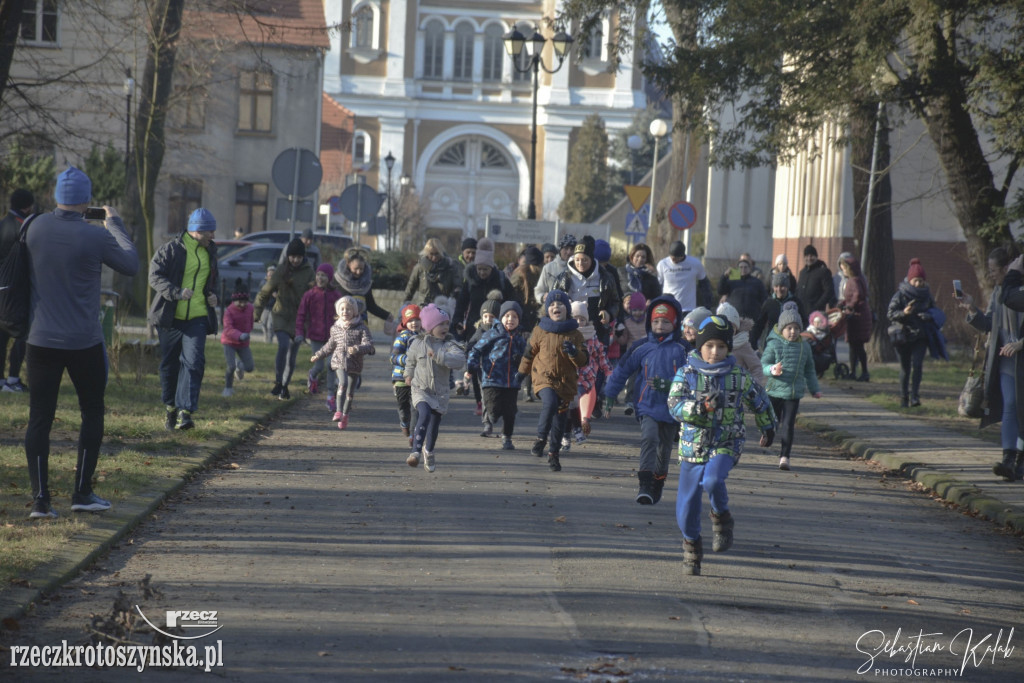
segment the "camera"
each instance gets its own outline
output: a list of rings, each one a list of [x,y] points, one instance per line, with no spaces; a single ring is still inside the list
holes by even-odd
[[[964,295],[962,289],[961,281],[957,279],[953,281],[954,297],[957,299],[962,299]]]
[[[84,220],[106,220],[106,210],[102,207],[88,207],[84,213]]]

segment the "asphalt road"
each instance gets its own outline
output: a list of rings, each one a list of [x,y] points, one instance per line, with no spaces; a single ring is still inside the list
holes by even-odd
[[[654,507],[634,504],[637,428],[621,411],[596,423],[590,443],[572,448],[558,474],[529,453],[538,405],[522,403],[515,452],[499,451],[500,440],[480,438],[470,399],[457,398],[442,424],[434,474],[403,464],[409,449],[397,429],[393,399],[384,378],[385,355],[372,359],[348,430],[339,433],[319,399],[303,401],[252,443],[193,484],[99,563],[37,608],[8,646],[87,643],[91,615],[109,615],[119,591],[160,628],[167,610],[216,611],[217,632],[189,641],[204,646],[220,641],[223,664],[210,673],[230,681],[815,681],[904,680],[1020,681],[1024,667],[1024,542],[945,506],[865,462],[851,460],[806,433],[799,433],[790,473],[776,469],[777,456],[754,446],[728,480],[737,541],[727,554],[706,553],[701,577],[682,576],[680,535],[674,517],[676,463],[664,500]],[[9,648],[2,680],[65,680],[67,668],[11,668]],[[74,681],[142,680],[150,671],[74,669]],[[181,666],[155,680],[177,680],[211,675]],[[159,594],[146,596],[138,583],[148,574]]]

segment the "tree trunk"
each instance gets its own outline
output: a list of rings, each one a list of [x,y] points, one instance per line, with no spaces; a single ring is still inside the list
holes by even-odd
[[[891,202],[892,198],[891,176],[888,172],[890,160],[889,131],[883,109],[880,113],[876,102],[865,102],[853,108],[850,119],[851,142],[850,147],[854,207],[854,237],[859,249],[864,242],[864,221],[870,182],[870,173],[876,133],[876,116],[882,115],[881,127],[878,131],[878,150],[875,162],[876,174],[868,242],[868,258],[861,265],[869,286],[870,305],[875,319],[871,340],[866,348],[870,362],[891,362],[897,359],[887,334],[888,323],[886,313],[895,285]],[[859,250],[854,256],[860,259],[861,254]]]
[[[8,81],[10,69],[17,42],[23,10],[24,0],[0,0],[0,103],[2,103],[5,88]]]
[[[140,259],[140,274],[146,274],[154,252],[155,190],[165,152],[165,120],[172,87],[177,44],[182,22],[184,0],[159,0],[152,13],[153,23],[149,28],[147,58],[139,93],[133,148],[127,171],[127,218],[134,231],[134,237]],[[134,296],[136,311],[143,302],[148,311],[152,294],[148,284],[148,277],[144,275],[135,279]]]

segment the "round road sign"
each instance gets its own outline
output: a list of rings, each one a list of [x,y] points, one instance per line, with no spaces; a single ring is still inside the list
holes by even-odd
[[[691,228],[697,222],[697,209],[693,204],[684,201],[680,201],[673,204],[670,208],[668,214],[668,218],[671,225],[676,229],[681,231]]]

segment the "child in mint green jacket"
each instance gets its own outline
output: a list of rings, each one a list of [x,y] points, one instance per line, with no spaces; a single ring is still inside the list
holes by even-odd
[[[780,314],[778,324],[769,334],[761,359],[765,377],[765,387],[779,422],[779,434],[781,445],[779,469],[789,471],[795,421],[800,400],[808,390],[816,399],[821,397],[811,346],[801,335],[802,321],[795,304],[787,303]]]

